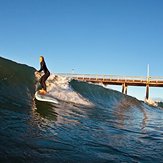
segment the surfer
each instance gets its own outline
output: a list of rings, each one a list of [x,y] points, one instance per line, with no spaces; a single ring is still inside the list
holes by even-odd
[[[46,87],[46,83],[45,83],[47,79],[50,75],[50,74],[49,70],[48,70],[43,56],[40,56],[40,70],[36,71],[36,73],[42,73],[40,72],[44,71],[44,75],[41,77],[40,82],[42,88],[43,89],[39,90],[39,93],[44,95],[45,94],[47,93]]]

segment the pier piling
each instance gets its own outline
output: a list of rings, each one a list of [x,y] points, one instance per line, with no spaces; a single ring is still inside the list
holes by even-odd
[[[146,87],[146,98],[148,101],[149,95],[149,84],[147,84]]]
[[[127,95],[127,86],[124,82],[122,85],[122,93]]]

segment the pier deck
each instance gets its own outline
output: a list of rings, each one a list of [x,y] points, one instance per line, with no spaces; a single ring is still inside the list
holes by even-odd
[[[146,99],[148,99],[149,95],[149,87],[163,87],[163,77],[154,77],[148,76],[150,77],[136,76],[122,76],[104,75],[99,75],[81,74],[67,74],[61,73],[63,74],[56,74],[59,75],[69,77],[70,77],[77,80],[82,81],[96,83],[101,83],[105,85],[122,85],[122,93],[127,94],[127,87],[130,86],[142,86],[146,87]]]

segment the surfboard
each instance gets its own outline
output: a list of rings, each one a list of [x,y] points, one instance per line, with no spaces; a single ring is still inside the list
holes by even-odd
[[[41,95],[38,90],[37,92],[36,90],[35,97],[38,101],[42,101],[47,102],[58,104],[59,102],[53,97],[47,93],[46,95]]]

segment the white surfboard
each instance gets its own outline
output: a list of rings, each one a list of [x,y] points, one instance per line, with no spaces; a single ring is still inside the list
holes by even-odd
[[[39,101],[49,102],[57,104],[60,103],[58,101],[47,93],[46,95],[42,95],[37,91],[35,94],[35,98]]]

